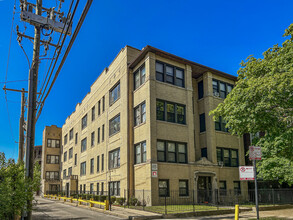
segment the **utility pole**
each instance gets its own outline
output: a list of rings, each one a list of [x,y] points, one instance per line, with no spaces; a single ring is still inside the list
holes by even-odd
[[[27,93],[23,87],[22,90],[14,89],[5,88],[7,87],[4,85],[3,89],[5,92],[6,94],[6,91],[20,92],[22,93],[21,100],[21,113],[19,123],[19,145],[18,162],[19,162],[23,161],[24,153],[24,128],[25,122],[24,122],[25,104],[25,93]]]
[[[33,180],[33,155],[35,135],[36,108],[37,85],[38,75],[39,61],[40,39],[40,25],[35,25],[34,41],[33,52],[33,59],[31,68],[29,72],[28,98],[28,105],[27,124],[27,128],[26,151],[26,156],[25,160],[26,176],[28,179]],[[42,16],[42,0],[36,0],[36,15]],[[29,210],[25,219],[32,220],[32,201],[28,201],[28,208]],[[27,189],[30,190],[32,189]]]
[[[23,161],[24,153],[24,122],[25,104],[25,92],[24,88],[22,88],[21,105],[21,113],[19,123],[19,149],[18,162],[19,162]]]

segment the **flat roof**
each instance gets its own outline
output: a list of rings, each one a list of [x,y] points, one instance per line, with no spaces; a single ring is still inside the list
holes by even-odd
[[[148,45],[142,49],[140,54],[137,56],[133,62],[129,64],[129,68],[131,69],[135,67],[145,56],[148,52],[151,52],[163,57],[176,61],[181,63],[190,65],[192,69],[192,78],[196,78],[200,77],[203,73],[208,72],[234,80],[237,80],[237,77],[233,75],[214,69],[195,62],[191,61],[175,55],[156,48],[149,45]]]

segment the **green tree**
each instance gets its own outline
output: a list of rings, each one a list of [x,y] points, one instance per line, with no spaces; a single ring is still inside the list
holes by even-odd
[[[238,80],[234,88],[224,101],[214,110],[209,113],[213,114],[215,120],[221,115],[227,122],[227,126],[232,134],[242,135],[245,133],[250,133],[255,134],[260,131],[265,132],[265,136],[255,139],[253,144],[262,147],[263,156],[261,161],[257,164],[259,172],[265,180],[277,180],[281,183],[285,182],[289,184],[293,184],[293,90],[293,25],[292,23],[283,35],[286,39],[281,46],[275,45],[263,53],[263,58],[256,58],[250,55],[246,61],[241,61],[241,67],[238,71]]]
[[[22,211],[26,211],[26,205],[28,200],[32,201],[34,192],[39,189],[40,185],[40,167],[37,163],[34,170],[34,177],[33,182],[25,178],[25,171],[23,163],[17,163],[12,159],[7,160],[4,153],[0,151],[0,219],[13,219],[16,215],[20,216]]]

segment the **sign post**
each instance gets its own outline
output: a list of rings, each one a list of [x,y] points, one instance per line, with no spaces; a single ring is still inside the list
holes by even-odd
[[[250,146],[249,149],[249,159],[252,160],[253,160],[254,173],[255,187],[255,200],[256,206],[257,220],[259,220],[259,213],[258,196],[258,192],[257,179],[256,164],[256,160],[261,160],[262,153],[261,152],[261,148],[259,147],[254,146]]]

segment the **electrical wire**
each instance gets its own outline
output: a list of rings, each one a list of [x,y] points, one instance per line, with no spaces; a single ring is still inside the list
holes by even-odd
[[[85,7],[79,20],[72,37],[67,48],[62,60],[55,74],[55,76],[51,84],[49,89],[44,98],[40,103],[40,108],[37,115],[36,120],[37,121],[40,115],[46,99],[48,96],[59,74],[64,63],[71,48],[75,40],[80,29],[87,14],[89,10],[93,0],[88,0]],[[43,93],[42,95],[44,95]]]
[[[13,83],[18,82],[27,81],[29,80],[16,80],[12,81],[8,81],[0,82],[1,83]]]
[[[13,31],[14,19],[15,12],[16,8],[16,0],[14,2],[13,14],[11,28],[10,39],[9,44],[8,57],[7,61],[6,72],[5,81],[7,81],[8,70],[9,62],[11,47],[11,43]]]
[[[53,64],[54,60],[55,59],[53,59],[52,60],[49,67],[46,75],[44,81],[43,85],[41,86],[40,93],[43,94],[45,92],[49,82],[52,75],[52,73],[54,69],[62,48],[63,43],[60,47],[55,49],[53,57],[54,58],[56,57],[54,65]],[[57,45],[59,46],[61,40],[63,35],[61,34],[63,33],[67,23],[70,13],[71,10],[74,2],[74,0],[72,0],[69,8],[65,23],[63,27],[62,31],[59,37]],[[39,96],[38,98],[38,102],[39,104],[43,96]],[[52,70],[49,77],[49,73],[51,69],[52,65],[53,65],[53,69]],[[68,27],[67,29],[64,38],[66,38],[66,35],[68,31]],[[73,17],[74,16],[71,16],[71,21]],[[77,5],[79,1],[80,0],[78,0]],[[44,87],[44,85],[45,86],[45,90]],[[45,85],[46,84],[46,87]]]

